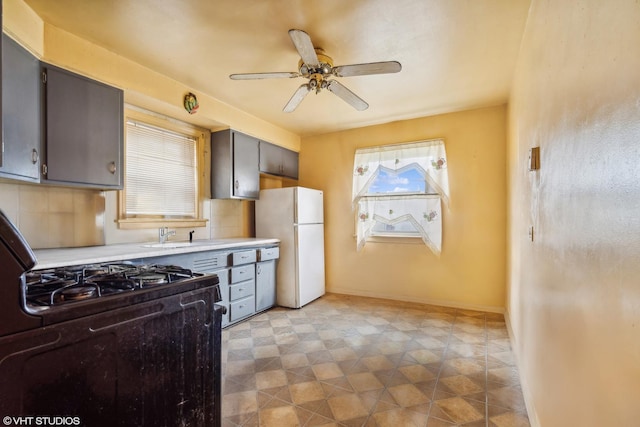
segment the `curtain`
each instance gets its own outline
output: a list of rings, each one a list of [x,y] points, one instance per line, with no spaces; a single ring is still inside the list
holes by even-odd
[[[355,150],[352,195],[353,208],[357,210],[357,249],[361,250],[377,225],[383,224],[393,229],[403,222],[406,228],[410,223],[411,232],[419,234],[425,244],[436,254],[440,254],[442,242],[442,226],[441,203],[449,204],[449,190],[446,153],[443,139],[375,147]],[[369,193],[369,189],[383,169],[398,174],[412,168],[419,170],[431,188],[435,189],[437,194],[402,194],[386,193],[382,195]],[[394,235],[402,236],[402,232],[394,232]]]

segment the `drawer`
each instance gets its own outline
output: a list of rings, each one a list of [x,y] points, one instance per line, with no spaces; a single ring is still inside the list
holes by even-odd
[[[233,301],[238,300],[245,297],[255,295],[255,280],[249,280],[247,281],[232,285],[229,286],[230,292],[230,300]]]
[[[231,257],[232,259],[232,265],[239,265],[251,263],[255,263],[257,259],[256,258],[256,249],[248,250],[233,252]]]
[[[229,307],[229,321],[232,322],[255,313],[255,300],[254,296],[250,296],[250,297],[237,301],[231,303]]]
[[[230,283],[236,283],[241,282],[246,280],[255,279],[255,267],[254,263],[249,265],[242,266],[236,267],[231,268],[231,278]]]
[[[259,259],[260,261],[264,261],[278,259],[279,257],[279,247],[271,247],[269,248],[263,248],[259,249]]]

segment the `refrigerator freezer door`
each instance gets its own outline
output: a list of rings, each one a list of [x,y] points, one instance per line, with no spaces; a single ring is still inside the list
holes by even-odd
[[[323,223],[323,191],[301,187],[295,187],[296,193],[296,215],[294,222],[298,224],[314,224]]]
[[[304,224],[295,227],[297,249],[296,253],[297,259],[297,289],[298,295],[296,308],[303,306],[325,294],[324,250],[324,229],[322,224]]]

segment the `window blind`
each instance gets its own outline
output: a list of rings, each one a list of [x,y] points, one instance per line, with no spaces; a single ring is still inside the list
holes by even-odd
[[[127,216],[196,217],[197,198],[196,138],[180,134],[138,122],[127,121],[125,199]]]

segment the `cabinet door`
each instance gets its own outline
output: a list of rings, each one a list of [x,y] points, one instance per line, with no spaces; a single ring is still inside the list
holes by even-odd
[[[273,144],[262,141],[260,141],[260,172],[275,175],[298,179],[298,153]]]
[[[257,263],[256,266],[256,311],[261,311],[274,306],[276,302],[276,277],[275,260],[270,260]]]
[[[282,149],[282,174],[287,177],[298,180],[299,153],[286,149]]]
[[[16,179],[31,181],[39,181],[39,154],[41,142],[41,120],[40,97],[41,89],[40,66],[39,60],[3,33],[2,38],[2,104],[3,160],[0,175]]]
[[[47,180],[103,188],[114,188],[121,189],[123,185],[123,94],[120,90],[52,66],[46,65],[46,176]]]
[[[282,172],[282,155],[281,150],[278,146],[261,141],[259,145],[259,162],[260,172],[276,175],[280,175]]]
[[[258,140],[254,138],[235,131],[233,134],[233,195],[238,198],[257,199],[259,196],[260,185],[259,178],[259,155]]]

